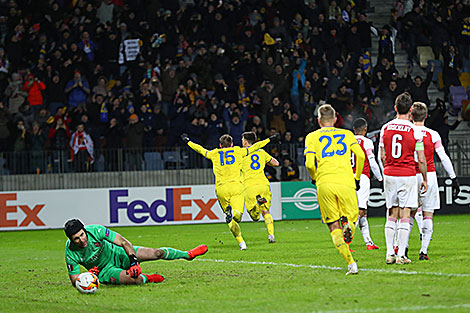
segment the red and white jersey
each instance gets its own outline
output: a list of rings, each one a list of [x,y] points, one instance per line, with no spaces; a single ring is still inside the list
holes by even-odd
[[[422,132],[417,130],[415,125],[407,120],[395,119],[383,125],[380,134],[380,146],[385,152],[384,175],[393,176],[416,176],[416,164],[414,156],[414,152],[416,148],[416,144],[423,141]]]
[[[439,149],[444,149],[442,143],[440,135],[435,131],[424,126],[415,126],[416,129],[422,132],[423,137],[424,149],[426,159],[427,167],[427,172],[435,172],[434,155],[435,152],[441,150]],[[416,164],[416,173],[418,174],[420,173],[417,161]]]
[[[362,174],[366,175],[369,179],[370,177],[370,168],[369,157],[371,154],[374,155],[374,146],[372,140],[361,135],[355,135],[355,137],[358,143],[361,147],[366,157],[365,159],[364,166]],[[353,170],[354,174],[356,171],[356,157],[353,152],[352,154],[352,158],[351,158]]]

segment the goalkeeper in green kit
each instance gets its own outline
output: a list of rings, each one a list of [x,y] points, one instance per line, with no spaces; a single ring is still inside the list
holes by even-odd
[[[201,245],[189,251],[182,251],[171,248],[161,248],[157,249],[144,247],[133,246],[129,241],[119,234],[101,225],[89,225],[85,226],[79,219],[72,219],[67,221],[64,227],[65,232],[68,238],[65,249],[65,259],[67,266],[70,279],[74,287],[76,279],[80,273],[79,265],[84,266],[88,270],[98,276],[101,283],[124,284],[132,284],[155,283],[162,282],[164,277],[157,274],[142,274],[139,262],[163,259],[168,260],[182,259],[191,260],[200,255],[205,254],[208,250],[207,245]]]

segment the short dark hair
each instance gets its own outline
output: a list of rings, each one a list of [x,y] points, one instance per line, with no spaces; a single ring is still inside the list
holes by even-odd
[[[242,134],[242,138],[244,139],[251,145],[255,143],[257,139],[257,137],[255,133],[250,131],[251,132],[245,132]]]
[[[353,129],[356,131],[360,131],[366,128],[368,125],[367,121],[363,118],[357,118],[353,123]]]
[[[421,102],[415,102],[412,107],[411,115],[414,122],[420,122],[424,121],[428,113],[428,110],[426,104]]]
[[[407,92],[401,93],[403,94],[398,95],[396,99],[395,100],[395,104],[398,114],[405,114],[409,113],[410,109],[413,104],[412,98],[410,94]]]
[[[219,139],[220,144],[222,148],[226,148],[231,146],[233,143],[233,137],[228,134],[223,134]]]

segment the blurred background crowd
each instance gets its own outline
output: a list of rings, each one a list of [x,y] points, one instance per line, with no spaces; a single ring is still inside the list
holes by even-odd
[[[117,170],[117,150],[126,149],[126,170],[141,170],[143,153],[182,145],[178,138],[183,131],[194,141],[210,149],[217,147],[220,134],[229,133],[240,146],[243,131],[254,131],[261,139],[277,132],[282,133],[282,143],[269,150],[283,162],[282,180],[298,179],[297,158],[286,152],[293,144],[301,148],[305,135],[317,128],[316,109],[323,102],[331,103],[338,112],[337,126],[351,129],[353,120],[361,116],[369,122],[369,131],[379,130],[382,124],[394,117],[394,99],[400,92],[409,91],[415,100],[431,105],[430,124],[444,137],[461,121],[461,113],[449,106],[450,86],[460,85],[459,76],[470,56],[470,13],[468,4],[457,0],[395,1],[385,25],[376,26],[368,21],[369,4],[362,0],[222,0],[55,0],[0,0],[0,149],[10,174],[53,172],[45,157],[74,165],[66,171],[92,171],[96,158],[105,155],[106,170]],[[432,104],[427,92],[436,68],[433,62],[427,69],[425,77],[411,75],[419,63],[417,46],[430,45],[436,61],[441,59],[442,97]],[[397,49],[406,50],[408,60],[405,70],[400,73],[394,64]],[[458,116],[456,124],[448,125],[447,112]],[[195,155],[189,155],[198,167],[208,165]],[[373,40],[378,43],[377,55],[372,55]]]

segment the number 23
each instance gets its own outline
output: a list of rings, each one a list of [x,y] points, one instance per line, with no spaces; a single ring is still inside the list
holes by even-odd
[[[340,156],[345,154],[347,150],[347,146],[344,142],[345,136],[344,134],[343,134],[332,135],[334,139],[338,139],[336,143],[336,144],[340,145],[344,148],[340,150],[337,150],[327,151],[331,145],[333,140],[330,136],[321,136],[319,139],[320,142],[322,142],[326,139],[327,142],[325,146],[322,150],[322,158],[335,156],[335,153]]]

